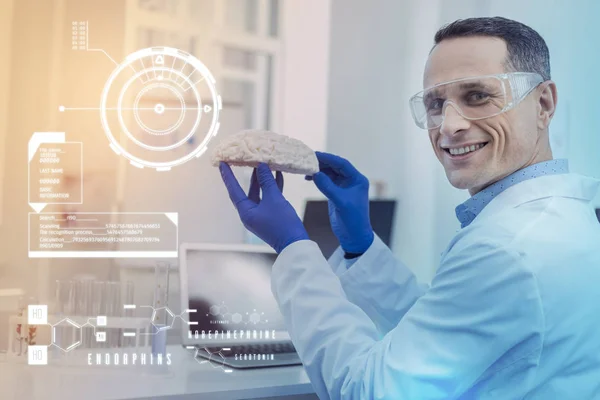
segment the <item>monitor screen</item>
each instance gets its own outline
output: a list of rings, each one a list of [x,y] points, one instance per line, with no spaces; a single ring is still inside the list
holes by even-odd
[[[316,241],[326,259],[330,257],[339,245],[339,242],[331,229],[329,218],[327,200],[308,200],[306,206],[303,221],[305,227],[311,240]],[[391,247],[392,234],[395,210],[396,204],[396,200],[372,200],[369,202],[370,212],[370,220],[374,231],[388,247]]]
[[[190,321],[197,322],[197,325],[190,325],[190,331],[220,331],[253,329],[254,330],[284,330],[283,320],[271,291],[271,270],[277,255],[269,252],[254,252],[239,250],[210,250],[186,249],[186,261],[189,308],[197,311],[189,314]]]

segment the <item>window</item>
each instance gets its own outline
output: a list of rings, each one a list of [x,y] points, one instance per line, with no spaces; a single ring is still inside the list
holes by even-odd
[[[243,112],[229,114],[244,117],[235,126],[242,125],[248,127],[273,129],[274,122],[272,116],[277,115],[277,104],[271,100],[277,91],[282,89],[277,85],[278,68],[281,64],[280,22],[279,17],[283,0],[134,0],[137,4],[129,14],[127,23],[136,40],[126,45],[128,54],[145,47],[162,46],[175,47],[195,55],[209,68],[217,81],[217,86],[222,96],[224,107],[241,107]],[[227,118],[228,113],[224,112],[221,118]]]
[[[257,62],[257,56],[256,52],[229,47],[223,47],[223,65],[229,68],[238,69],[246,71],[255,71]]]
[[[258,18],[259,4],[258,0],[225,0],[226,5],[225,10],[225,24],[228,29],[254,34],[258,33]]]
[[[138,5],[139,9],[141,9],[153,12],[165,13],[175,15],[179,6],[180,0],[139,0]]]

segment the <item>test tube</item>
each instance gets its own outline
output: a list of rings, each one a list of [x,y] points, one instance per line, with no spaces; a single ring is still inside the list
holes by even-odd
[[[73,318],[76,313],[77,303],[78,299],[77,294],[77,282],[70,280],[61,285],[64,290],[62,311],[63,309],[62,317],[68,317]],[[63,324],[60,325],[60,337],[61,343],[65,344],[72,341],[76,334],[74,327],[69,324]]]
[[[134,285],[132,281],[127,281],[122,285],[123,293],[122,291],[123,305],[127,304],[130,305],[134,304]],[[132,347],[134,344],[136,339],[131,337],[124,337],[121,329],[119,333],[123,347]],[[133,309],[128,309],[122,308],[121,314],[124,319],[128,319],[133,318],[135,313]]]
[[[80,322],[84,325],[92,315],[93,303],[93,280],[86,279],[77,282],[78,305],[76,314],[81,317]],[[92,344],[93,331],[92,327],[87,326],[81,329],[81,340],[83,348],[90,348]]]
[[[67,316],[73,317],[75,314],[77,298],[76,287],[76,281],[68,281],[67,286],[68,296],[67,301],[64,308],[64,314]]]
[[[131,281],[127,281],[124,285],[124,291],[123,295],[124,299],[124,304],[134,304],[134,283]],[[123,316],[129,316],[133,317],[133,313],[134,314],[132,310],[123,310],[127,313]]]
[[[69,282],[67,281],[55,280],[55,312],[59,317],[65,314],[69,301]]]
[[[110,317],[119,317],[121,314],[122,303],[121,298],[121,286],[120,282],[107,282],[107,316],[110,321]],[[107,346],[110,348],[119,347],[120,343],[120,329],[110,328],[107,327]]]
[[[162,308],[168,306],[168,292],[170,269],[170,264],[166,262],[157,262],[155,268],[155,280],[154,303],[154,308]],[[167,322],[166,318],[167,312],[161,312],[163,313],[158,313],[154,322],[156,324],[166,324]]]
[[[106,316],[106,282],[102,281],[94,281],[92,285],[92,317],[96,318],[99,316]],[[92,342],[92,347],[97,348],[101,348],[105,347],[105,342],[96,342],[96,338],[94,336]],[[98,330],[100,331],[104,331],[104,326]]]
[[[56,315],[59,322],[64,317],[69,304],[70,288],[69,286],[70,282],[57,280],[55,282],[55,297],[54,302]],[[55,335],[52,339],[53,343],[62,344],[64,340],[65,331],[65,327],[61,325],[52,328],[51,335]],[[53,350],[58,357],[60,350],[56,346]]]
[[[20,356],[24,355],[24,334],[25,326],[24,319],[13,328],[15,329],[14,336],[14,340],[12,344],[13,352]],[[18,300],[17,316],[22,317],[25,319],[27,318],[27,313],[25,304],[25,300],[22,296]]]
[[[154,325],[158,328],[158,332],[153,327],[151,331],[157,333],[152,336],[152,354],[164,354],[166,351],[166,342],[167,330],[163,329],[168,323],[167,318],[168,314],[165,309],[168,305],[168,292],[169,286],[170,264],[166,262],[157,262],[155,268],[155,280],[154,303],[154,308],[161,311],[155,313]]]

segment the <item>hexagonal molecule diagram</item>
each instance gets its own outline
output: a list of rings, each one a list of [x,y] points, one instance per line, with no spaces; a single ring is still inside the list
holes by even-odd
[[[181,316],[177,315],[177,317],[168,307],[164,307],[154,308],[146,306],[141,306],[144,307],[152,308],[151,323],[152,327],[152,332],[156,333],[163,330],[167,330],[172,329],[176,318]]]
[[[267,323],[269,319],[264,319],[264,312],[259,312],[255,309],[251,312],[247,312],[244,314],[237,312],[231,312],[225,304],[224,302],[220,305],[211,305],[209,309],[209,313],[205,316],[211,316],[225,319],[230,321],[235,324],[252,324]]]
[[[202,349],[206,352],[204,357],[200,356],[200,348],[195,348],[194,358],[198,364],[202,365],[208,363],[210,364],[212,368],[220,368],[226,373],[230,373],[234,371],[223,364],[223,362],[225,359],[223,352],[230,351],[230,348],[222,348],[216,351],[212,351],[205,347]],[[191,346],[187,348],[192,348]]]
[[[249,315],[250,322],[251,322],[255,324],[259,323],[261,319],[261,315],[255,312],[254,312]]]
[[[52,344],[65,352],[68,352],[81,344],[81,325],[74,321],[68,318],[65,318],[60,321],[52,325]]]
[[[163,331],[173,329],[175,323],[177,319],[180,319],[182,324],[193,325],[198,323],[190,322],[188,314],[191,313],[196,312],[196,310],[187,309],[179,314],[175,314],[170,308],[165,306],[161,307],[156,307],[147,305],[135,306],[132,305],[131,308],[136,307],[141,310],[144,315],[143,316],[138,314],[138,318],[148,318],[150,323],[148,332],[140,332],[139,335],[147,335],[151,336],[156,335]]]
[[[241,323],[243,319],[242,315],[238,313],[234,313],[231,318],[232,322],[237,324]]]

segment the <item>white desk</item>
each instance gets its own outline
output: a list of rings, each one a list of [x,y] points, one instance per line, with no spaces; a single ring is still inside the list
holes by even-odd
[[[225,373],[222,368],[210,363],[199,364],[193,357],[193,353],[179,345],[167,346],[173,363],[169,366],[90,366],[83,362],[78,366],[56,365],[50,359],[49,366],[29,366],[8,361],[0,362],[0,398],[4,400],[42,399],[47,400],[90,399],[220,399],[245,399],[280,396],[309,395],[314,392],[302,366],[241,370]],[[87,350],[74,350],[86,358]],[[145,353],[150,354],[149,348],[142,348]]]

